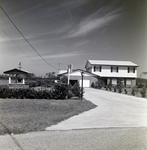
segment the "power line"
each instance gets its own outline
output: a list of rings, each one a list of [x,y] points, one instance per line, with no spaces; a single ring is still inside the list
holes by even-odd
[[[31,59],[39,68],[44,69],[40,67],[31,57],[24,52],[20,46],[18,46],[18,44],[5,32],[0,26],[0,28],[7,36],[19,49],[30,59]]]
[[[40,54],[39,52],[38,54],[38,52],[31,44],[25,37],[22,33],[14,23],[8,15],[0,5],[0,7],[1,9],[7,17],[17,30],[20,34],[30,46],[38,55],[39,57],[40,55],[40,59],[41,57],[43,61],[44,60],[48,65],[57,70],[59,70],[45,60]]]

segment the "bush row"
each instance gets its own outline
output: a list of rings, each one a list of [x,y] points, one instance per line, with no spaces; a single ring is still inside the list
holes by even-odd
[[[99,86],[99,84],[97,83],[92,83],[91,87],[101,89],[103,87],[107,92],[108,90],[111,91],[121,93],[122,93],[123,89],[126,95],[127,93],[128,95],[128,92],[126,88],[125,88],[123,84],[121,84],[121,83],[115,86],[110,84],[108,85],[103,86]],[[146,97],[147,90],[145,85],[143,86],[142,87],[139,91],[138,87],[132,87],[131,94],[131,95],[135,96],[136,94],[140,92],[140,93],[142,97]]]
[[[0,98],[10,98],[25,99],[23,98],[32,99],[63,99],[70,98],[74,96],[80,97],[80,89],[79,84],[75,84],[74,86],[70,86],[68,90],[68,86],[67,84],[63,84],[59,83],[60,84],[55,84],[53,88],[50,90],[42,90],[38,91],[33,89],[10,89],[6,86],[1,86],[0,89]]]

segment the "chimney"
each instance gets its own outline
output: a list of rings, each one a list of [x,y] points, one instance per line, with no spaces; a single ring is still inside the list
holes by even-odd
[[[73,69],[73,65],[71,64],[69,65],[68,66],[67,72],[69,73],[72,73]]]

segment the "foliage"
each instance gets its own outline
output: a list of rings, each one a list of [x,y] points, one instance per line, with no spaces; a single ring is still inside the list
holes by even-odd
[[[112,89],[112,84],[110,82],[108,85],[109,91],[113,90]]]
[[[80,97],[80,87],[79,83],[75,83],[71,89],[71,90],[74,95],[75,96]]]
[[[116,85],[114,88],[114,92],[116,92]]]
[[[56,99],[64,99],[74,97],[72,96],[80,97],[81,94],[79,93],[81,92],[80,89],[79,83],[76,83],[72,86],[70,85],[68,90],[67,80],[67,76],[63,77],[60,83],[55,83],[50,90],[51,91],[47,91],[43,90],[37,91],[31,88],[31,87],[35,87],[41,85],[42,85],[43,81],[42,79],[44,79],[44,83],[46,81],[45,78],[40,79],[42,80],[31,81],[29,85],[30,89],[21,89],[15,88],[11,89],[10,90],[8,86],[1,86],[0,89],[0,98],[11,98],[22,99],[26,98],[33,99],[51,99],[49,98]]]
[[[7,87],[0,87],[0,98],[11,98],[22,99],[26,98],[29,99],[49,99],[50,97],[50,91],[44,91],[46,90],[42,91],[38,91],[31,89],[10,89]]]
[[[68,80],[67,76],[64,76],[60,79],[61,83],[66,84],[68,84]]]
[[[51,91],[51,98],[54,99],[66,99],[66,98],[68,94],[68,88],[67,84],[63,84],[60,83],[56,84],[55,84],[53,89]]]
[[[95,88],[95,84],[96,83],[92,82],[91,87],[94,88]]]
[[[126,95],[128,93],[127,90],[127,89],[124,90],[125,92]]]
[[[146,97],[146,87],[145,86],[140,90],[140,94],[143,96],[141,97]]]
[[[119,93],[121,93],[124,87],[124,86],[121,79],[118,80],[117,88]]]
[[[100,79],[99,79],[97,83],[96,81],[96,86],[98,89],[102,89],[100,88],[104,87],[104,81]]]
[[[136,80],[136,84],[138,87],[139,88],[143,88],[145,86],[147,89],[147,79],[137,78]]]
[[[135,96],[135,89],[133,87],[132,90],[131,94],[134,96]]]
[[[104,85],[104,84],[103,80],[99,79],[98,81],[94,83],[93,81],[91,85],[92,88],[96,88],[100,89],[105,86]]]
[[[50,73],[46,73],[47,79],[48,79],[47,82],[49,85],[53,85],[54,83],[55,78],[56,80],[55,72],[48,72]]]

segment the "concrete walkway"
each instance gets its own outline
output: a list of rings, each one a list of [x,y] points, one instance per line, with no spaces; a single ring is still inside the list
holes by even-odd
[[[70,118],[56,125],[46,128],[46,130],[63,130],[78,129],[93,128],[114,127],[147,127],[147,99],[143,98],[140,98],[132,96],[116,93],[100,90],[89,88],[85,88],[85,92],[84,97],[88,100],[97,105],[97,108],[91,110]]]
[[[0,150],[147,150],[147,128],[108,128],[110,129],[102,128],[104,129],[99,129],[79,130],[57,131],[44,131],[28,133],[24,134],[14,135],[10,137],[10,135],[8,135],[0,136]]]

